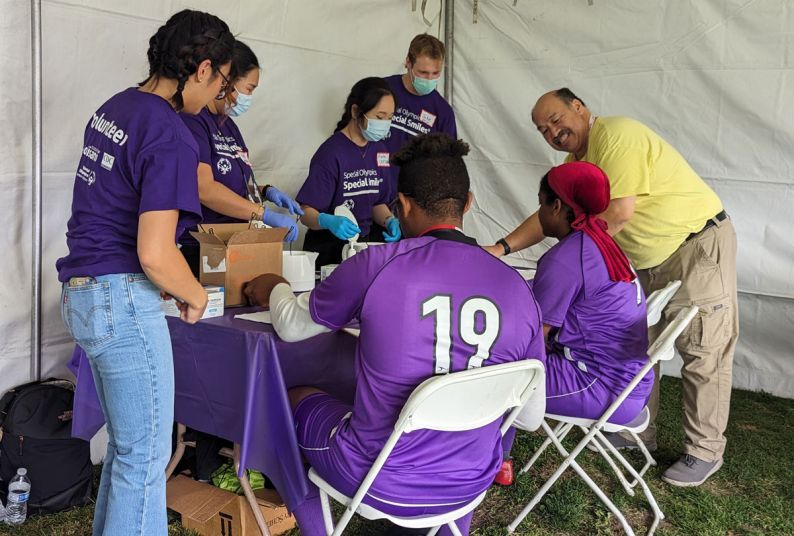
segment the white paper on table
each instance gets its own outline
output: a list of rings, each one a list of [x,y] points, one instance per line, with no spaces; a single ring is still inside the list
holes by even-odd
[[[271,311],[262,311],[260,312],[235,315],[234,319],[239,319],[262,323],[268,324],[272,324],[271,315]]]

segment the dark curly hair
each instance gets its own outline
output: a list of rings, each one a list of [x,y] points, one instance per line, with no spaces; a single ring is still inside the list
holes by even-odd
[[[470,187],[470,179],[463,158],[469,151],[469,145],[461,140],[455,140],[445,133],[432,133],[418,136],[406,143],[400,151],[393,156],[392,163],[399,166],[398,191],[411,198],[432,217],[462,217],[468,198]]]
[[[395,102],[395,109],[397,105],[397,99],[387,82],[383,78],[375,77],[368,77],[356,82],[346,100],[342,117],[338,123],[334,132],[342,130],[350,121],[352,117],[352,107],[354,104],[358,107],[359,119],[377,105],[381,98],[387,95],[391,95]]]
[[[176,110],[180,111],[184,105],[182,93],[189,76],[195,73],[202,62],[208,59],[212,62],[213,72],[217,72],[219,67],[231,61],[233,47],[235,40],[226,23],[216,16],[198,11],[186,9],[175,14],[150,38],[147,54],[149,65],[148,78],[138,85],[143,85],[152,79],[166,78],[177,80],[177,91],[172,97]]]

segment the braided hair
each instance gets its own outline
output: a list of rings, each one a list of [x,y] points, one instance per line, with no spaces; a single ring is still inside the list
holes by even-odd
[[[177,80],[177,91],[172,97],[176,111],[180,111],[184,105],[182,93],[189,76],[195,73],[202,62],[209,59],[213,67],[213,72],[217,72],[220,66],[231,61],[232,51],[235,40],[226,23],[216,16],[198,11],[186,9],[175,14],[150,38],[147,54],[149,65],[149,76],[138,85],[142,86],[152,79],[166,78]]]
[[[391,95],[397,106],[397,100],[395,95],[388,84],[383,78],[375,77],[368,77],[356,82],[347,98],[344,108],[343,116],[338,123],[334,132],[340,131],[349,123],[352,118],[352,107],[354,104],[358,107],[359,119],[368,112],[377,106],[380,99],[387,95]]]

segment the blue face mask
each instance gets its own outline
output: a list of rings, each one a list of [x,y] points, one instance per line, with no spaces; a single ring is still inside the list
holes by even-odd
[[[438,82],[438,78],[434,79],[427,79],[423,78],[413,75],[413,79],[412,83],[414,88],[418,94],[423,96],[428,94],[432,92],[437,88]]]
[[[389,132],[391,124],[391,120],[383,120],[368,118],[365,116],[367,123],[367,127],[361,129],[363,137],[371,142],[379,141],[385,138]]]
[[[236,103],[228,109],[228,115],[232,117],[237,117],[241,115],[246,112],[250,108],[252,100],[252,95],[243,93],[238,90],[237,91]]]

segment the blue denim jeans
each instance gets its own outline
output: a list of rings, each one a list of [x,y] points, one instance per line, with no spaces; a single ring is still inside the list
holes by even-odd
[[[172,351],[168,328],[159,304],[159,291],[142,273],[105,275],[64,284],[62,295],[62,315],[67,328],[75,340],[86,352],[108,427],[109,442],[101,477],[94,517],[93,536],[135,535],[156,536],[167,534],[165,479],[164,473],[170,455],[174,397],[174,385]]]

